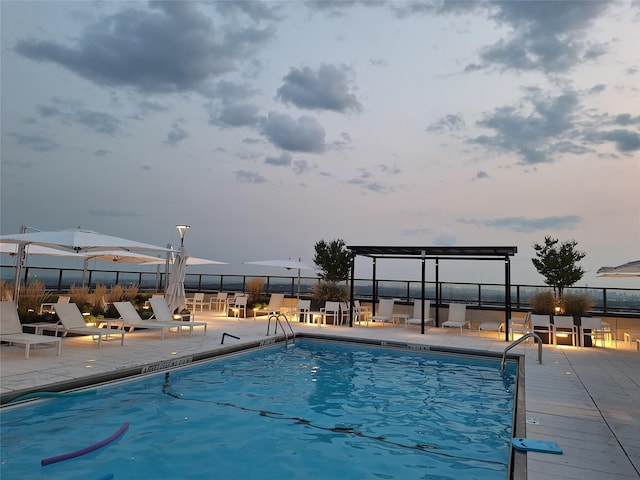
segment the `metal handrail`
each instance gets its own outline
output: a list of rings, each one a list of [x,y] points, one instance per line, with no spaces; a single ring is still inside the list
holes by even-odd
[[[534,340],[538,342],[538,363],[542,365],[542,341],[540,337],[536,334],[531,332],[524,335],[516,341],[512,343],[506,347],[503,353],[501,364],[501,373],[503,372],[506,360],[506,355],[509,350],[514,347],[518,345],[528,338],[534,338]]]
[[[280,317],[283,317],[291,332],[292,338],[296,339],[295,338],[295,333],[286,315],[282,313],[276,314],[270,314],[268,318],[267,335],[268,337],[269,333],[270,327],[272,317],[274,320],[274,334],[278,333],[277,332],[277,325],[279,324],[285,336],[285,341],[288,342],[288,335],[283,325],[280,320]]]

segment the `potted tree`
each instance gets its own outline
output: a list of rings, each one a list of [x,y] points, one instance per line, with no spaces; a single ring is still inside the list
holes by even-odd
[[[351,263],[351,254],[346,248],[344,241],[340,239],[336,239],[329,242],[322,240],[316,243],[314,247],[315,251],[314,262],[321,270],[319,283],[313,286],[311,290],[312,298],[311,310],[319,310],[327,301],[344,302],[348,300],[348,294],[346,284],[341,284],[348,279]]]

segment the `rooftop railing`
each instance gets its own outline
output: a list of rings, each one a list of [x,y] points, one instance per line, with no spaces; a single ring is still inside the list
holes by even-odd
[[[264,294],[283,293],[289,296],[296,296],[298,291],[298,278],[286,276],[230,275],[195,273],[187,273],[185,280],[185,289],[190,292],[198,291],[211,293],[221,291],[233,292],[244,291],[249,279],[264,278]],[[505,290],[503,284],[494,284],[439,282],[439,297],[441,304],[454,303],[464,303],[483,308],[503,308],[505,301]],[[565,293],[587,294],[593,303],[592,312],[623,314],[640,317],[640,289],[629,288],[567,287]],[[141,291],[152,292],[163,291],[165,276],[162,272],[143,272],[94,269],[87,272],[85,283],[91,290],[97,285],[137,285]],[[37,280],[41,281],[49,292],[68,292],[72,285],[81,286],[83,269],[42,267],[25,267],[22,281],[28,283]],[[420,281],[392,280],[376,280],[378,298],[394,298],[400,302],[409,302],[421,296],[422,286]],[[545,285],[511,285],[512,309],[525,310],[529,308],[529,299],[538,292],[550,289]],[[355,279],[354,289],[356,297],[362,300],[371,300],[374,289],[372,279]],[[300,296],[309,296],[313,285],[318,283],[318,277],[300,277]],[[15,267],[2,265],[0,279],[13,284],[15,272]],[[436,282],[425,282],[426,299],[435,300]]]

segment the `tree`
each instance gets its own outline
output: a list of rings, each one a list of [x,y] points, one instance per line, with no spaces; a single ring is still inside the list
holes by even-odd
[[[319,277],[326,281],[333,282],[340,282],[348,279],[351,265],[352,254],[346,248],[345,242],[339,238],[328,243],[323,240],[316,243],[314,247],[315,251],[314,262],[322,271]]]
[[[536,252],[536,258],[532,258],[532,262],[539,273],[545,277],[545,283],[553,287],[559,298],[562,298],[564,288],[573,285],[582,278],[585,272],[577,263],[585,257],[586,253],[576,250],[577,242],[574,240],[564,242],[560,245],[558,240],[546,235],[544,245],[534,244],[533,246]]]

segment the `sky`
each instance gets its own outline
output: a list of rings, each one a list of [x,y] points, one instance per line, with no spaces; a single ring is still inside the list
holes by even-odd
[[[22,225],[46,231],[79,227],[156,245],[179,244],[175,224],[190,224],[184,243],[193,256],[223,261],[230,265],[200,267],[204,273],[281,274],[242,262],[288,258],[312,262],[316,241],[342,239],[348,245],[493,245],[518,247],[511,269],[512,283],[542,285],[545,279],[532,267],[533,245],[550,236],[563,242],[574,240],[586,256],[580,263],[587,273],[577,285],[640,288],[640,279],[596,278],[596,269],[640,259],[640,1],[605,2],[589,1],[378,1],[198,2],[6,1],[0,1],[1,58],[1,106],[0,227],[2,235],[17,233]],[[502,282],[501,262],[450,262],[440,267],[440,280],[463,282]],[[379,260],[377,278],[420,279],[420,262]],[[356,278],[370,276],[370,260],[357,259]]]

